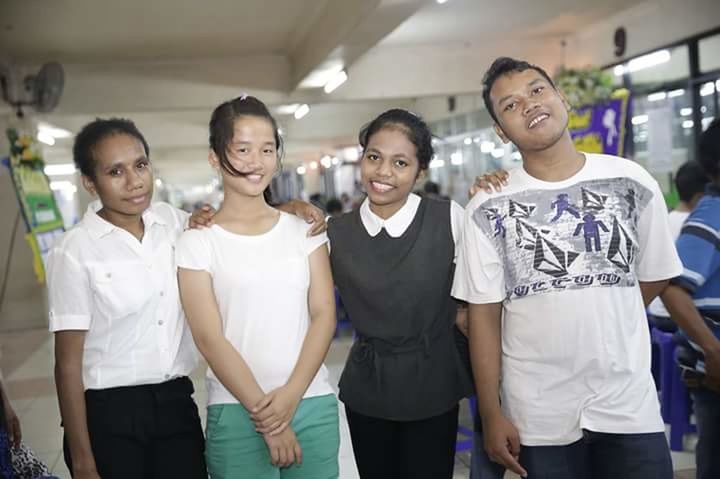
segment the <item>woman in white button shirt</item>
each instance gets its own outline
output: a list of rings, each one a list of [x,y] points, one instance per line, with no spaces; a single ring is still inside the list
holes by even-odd
[[[76,138],[73,154],[85,188],[101,201],[90,205],[82,221],[65,235],[48,257],[48,273],[50,330],[55,332],[55,374],[61,413],[65,430],[64,452],[67,465],[74,478],[207,478],[203,454],[204,440],[196,405],[192,399],[193,387],[188,377],[197,364],[197,355],[180,306],[174,263],[174,244],[190,216],[166,203],[151,203],[154,181],[145,138],[131,121],[119,119],[98,120],[84,127]]]

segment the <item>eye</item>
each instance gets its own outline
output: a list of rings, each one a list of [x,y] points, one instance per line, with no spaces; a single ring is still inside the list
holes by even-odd
[[[515,109],[517,105],[517,102],[514,101],[507,104],[506,105],[503,109],[505,111],[511,111]]]
[[[399,159],[394,162],[395,166],[399,168],[404,168],[408,166],[408,162],[404,160]]]
[[[248,152],[248,148],[246,147],[239,147],[234,151],[238,154],[245,154]]]
[[[544,86],[539,86],[535,88],[531,91],[532,95],[537,95],[543,92],[545,88]]]
[[[379,156],[378,155],[373,153],[370,153],[366,155],[366,159],[367,158],[371,161],[375,161],[379,160]]]
[[[122,174],[122,170],[118,168],[114,168],[109,171],[110,176],[119,176]]]
[[[145,160],[138,162],[137,167],[139,169],[144,169],[149,167],[149,162]]]
[[[274,154],[274,149],[272,148],[265,148],[263,151],[264,154],[270,155]]]

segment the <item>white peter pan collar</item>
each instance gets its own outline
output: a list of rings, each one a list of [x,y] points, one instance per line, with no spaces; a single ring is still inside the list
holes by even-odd
[[[365,198],[360,208],[360,216],[363,225],[370,236],[375,237],[384,228],[391,237],[395,238],[399,237],[408,229],[414,218],[422,198],[412,192],[405,203],[396,213],[386,220],[380,217],[371,211],[369,204],[369,199]]]

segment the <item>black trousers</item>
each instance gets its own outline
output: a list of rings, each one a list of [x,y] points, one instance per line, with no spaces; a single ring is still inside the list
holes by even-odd
[[[346,407],[348,421],[355,458],[361,479],[452,479],[453,473],[458,421],[458,405],[449,411],[440,415],[425,419],[413,421],[396,421],[366,416],[355,412]]]
[[[207,475],[204,457],[204,438],[196,404],[191,397],[194,390],[192,383],[186,376],[165,383],[85,391],[88,427],[92,449],[99,474],[104,479],[159,479],[163,478],[206,479]],[[68,468],[72,473],[72,462],[66,436],[64,442],[64,457]]]

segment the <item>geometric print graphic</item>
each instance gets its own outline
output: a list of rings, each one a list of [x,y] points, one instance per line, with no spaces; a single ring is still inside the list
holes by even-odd
[[[473,214],[474,221],[493,243],[504,264],[507,298],[510,300],[551,291],[614,285],[633,286],[637,281],[634,272],[634,263],[638,254],[637,235],[637,221],[653,194],[643,185],[627,177],[586,181],[565,187],[560,190],[539,189],[522,191],[508,195],[489,198]]]

